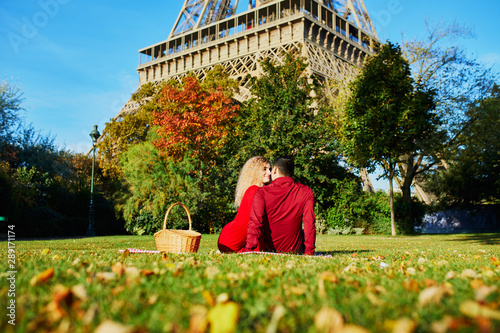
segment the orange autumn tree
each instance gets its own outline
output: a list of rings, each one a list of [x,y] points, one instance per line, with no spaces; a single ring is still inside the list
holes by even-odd
[[[171,83],[166,85],[161,91],[159,101],[162,110],[153,112],[154,125],[158,126],[157,131],[159,138],[154,141],[155,147],[164,155],[178,159],[182,159],[187,153],[189,157],[194,157],[200,162],[195,173],[213,165],[218,153],[227,141],[233,123],[239,109],[239,105],[227,93],[221,86],[214,87],[209,85],[201,85],[198,79],[188,75],[181,85]]]

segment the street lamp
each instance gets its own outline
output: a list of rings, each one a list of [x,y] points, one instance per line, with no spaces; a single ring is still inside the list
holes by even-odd
[[[94,128],[89,135],[92,139],[93,143],[92,147],[93,151],[92,172],[90,206],[89,209],[89,224],[86,236],[91,237],[96,235],[95,231],[94,218],[95,213],[94,208],[93,196],[94,180],[94,176],[95,154],[95,150],[96,146],[95,145],[100,135],[99,131],[97,129],[98,125],[94,125]]]

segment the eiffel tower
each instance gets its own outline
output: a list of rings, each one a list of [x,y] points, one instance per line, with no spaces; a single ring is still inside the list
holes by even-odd
[[[348,76],[354,76],[367,56],[375,52],[380,43],[364,4],[363,0],[249,0],[247,11],[236,14],[239,0],[185,0],[181,11],[169,35],[168,39],[139,50],[140,62],[137,68],[139,75],[139,86],[149,82],[159,82],[163,80],[174,79],[181,80],[189,72],[195,73],[201,80],[215,65],[222,65],[231,77],[239,81],[240,89],[235,98],[240,101],[246,101],[250,96],[248,75],[257,76],[260,70],[259,61],[266,58],[280,62],[284,53],[298,48],[309,62],[309,74],[317,76],[321,81],[340,80]],[[138,105],[130,99],[121,110],[118,116],[137,110]],[[367,174],[362,176],[366,189],[372,185]]]

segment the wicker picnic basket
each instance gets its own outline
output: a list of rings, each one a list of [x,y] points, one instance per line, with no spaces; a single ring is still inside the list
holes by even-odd
[[[168,209],[165,216],[163,227],[163,229],[155,233],[154,237],[155,237],[156,246],[158,251],[167,252],[197,252],[198,250],[201,238],[201,234],[192,230],[192,226],[191,217],[188,208],[183,204],[178,202],[171,205]],[[181,205],[185,210],[187,214],[189,223],[189,230],[172,230],[166,229],[167,218],[172,208],[177,205]]]

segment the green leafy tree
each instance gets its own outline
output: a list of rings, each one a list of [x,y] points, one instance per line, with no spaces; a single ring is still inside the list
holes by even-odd
[[[204,195],[200,190],[198,185],[199,179],[190,175],[193,165],[193,159],[188,156],[181,161],[176,161],[172,158],[160,154],[150,140],[133,146],[120,156],[120,160],[129,190],[124,196],[119,208],[126,222],[124,227],[131,233],[140,234],[144,233],[151,234],[159,230],[162,226],[164,214],[170,204],[180,201],[187,205],[194,216],[198,213],[197,208],[204,199]],[[171,230],[181,226],[182,220],[177,220],[173,225],[168,226]]]
[[[428,32],[426,38],[413,40],[403,40],[402,47],[404,55],[408,60],[412,69],[412,74],[416,83],[425,86],[432,87],[435,93],[436,112],[440,120],[439,130],[435,132],[434,144],[428,146],[426,150],[421,152],[426,154],[415,159],[419,162],[417,175],[413,184],[421,200],[430,203],[432,198],[427,195],[422,189],[426,183],[425,172],[438,166],[443,168],[456,158],[455,147],[460,146],[461,132],[476,118],[469,118],[467,114],[471,108],[477,107],[477,102],[488,96],[495,81],[495,76],[490,69],[486,68],[472,57],[468,56],[465,50],[458,43],[461,39],[474,38],[474,34],[472,30],[457,23],[447,25],[443,23],[433,24],[426,22]],[[395,177],[396,182],[402,187],[402,181],[399,177]],[[405,168],[399,168],[404,174]]]
[[[440,168],[435,170],[427,184],[426,188],[433,192],[440,200],[441,205],[458,205],[462,206],[485,203],[495,203],[500,201],[500,88],[495,84],[490,93],[475,106],[471,107],[465,114],[466,118],[456,136],[455,144],[448,151],[447,168]]]
[[[22,106],[22,95],[19,88],[14,87],[12,84],[6,81],[2,81],[0,84],[0,144],[3,144],[9,141],[12,141],[13,135],[21,121],[20,112],[24,110]]]
[[[296,171],[297,180],[304,182],[314,190],[317,201],[323,206],[332,205],[331,194],[336,185],[335,179],[344,179],[348,174],[345,169],[339,166],[338,147],[330,134],[326,120],[329,113],[321,104],[318,96],[322,91],[313,78],[307,75],[307,61],[296,52],[284,53],[282,64],[276,64],[265,58],[261,63],[262,69],[262,76],[253,79],[251,91],[253,97],[242,108],[236,141],[234,145],[238,147],[234,161],[237,165],[232,168],[237,171],[249,157],[256,155],[262,155],[267,157],[271,160],[282,155],[292,156],[297,166]]]
[[[419,165],[414,159],[429,145],[439,123],[439,119],[434,112],[433,92],[418,85],[412,80],[409,64],[403,57],[399,47],[388,42],[381,47],[379,53],[367,60],[360,75],[356,78],[351,87],[352,93],[341,116],[341,139],[345,153],[351,163],[358,167],[367,167],[372,170],[377,164],[385,169],[385,176],[389,181],[391,209],[391,224],[392,234],[396,236],[393,189],[393,180],[397,172],[398,164],[404,165],[405,172],[400,174],[404,178],[402,187],[403,195],[409,207],[411,203],[410,187]]]

